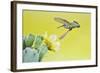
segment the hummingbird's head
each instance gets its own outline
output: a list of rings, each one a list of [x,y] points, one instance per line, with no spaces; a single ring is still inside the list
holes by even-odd
[[[80,28],[80,25],[75,26],[78,28]]]
[[[80,28],[80,26],[78,22],[74,21],[73,21],[76,27],[79,28]]]

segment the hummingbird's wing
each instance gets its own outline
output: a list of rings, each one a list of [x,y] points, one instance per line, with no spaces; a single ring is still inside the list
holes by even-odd
[[[63,24],[67,26],[70,25],[70,24],[71,23],[66,20],[59,17],[56,17],[54,18],[55,20],[56,21]]]

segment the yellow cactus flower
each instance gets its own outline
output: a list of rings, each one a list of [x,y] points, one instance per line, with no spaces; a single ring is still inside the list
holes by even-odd
[[[50,35],[50,38],[46,32],[43,37],[44,38],[43,43],[47,45],[49,50],[56,51],[60,49],[60,44],[59,40],[58,40],[56,35]]]

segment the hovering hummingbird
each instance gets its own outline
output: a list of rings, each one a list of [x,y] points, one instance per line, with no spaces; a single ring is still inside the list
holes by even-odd
[[[79,28],[80,26],[78,22],[76,21],[70,22],[66,20],[59,17],[55,17],[55,21],[56,21],[62,24],[61,26],[57,27],[58,28],[64,27],[64,28],[69,30],[65,32],[59,39],[63,39],[67,34],[67,33],[73,29],[74,28]]]

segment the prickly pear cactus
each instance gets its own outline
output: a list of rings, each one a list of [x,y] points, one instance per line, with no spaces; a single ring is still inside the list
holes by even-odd
[[[43,37],[38,35],[36,36],[35,36],[31,34],[27,37],[24,36],[23,39],[23,62],[37,62],[41,61],[44,55],[48,50],[47,46],[45,45],[41,45],[43,40]],[[33,45],[33,43],[34,43],[34,44]],[[32,48],[32,46],[33,46],[33,47]]]
[[[48,37],[49,38],[38,35],[29,34],[29,36],[23,36],[23,40],[22,38],[23,42],[23,53],[22,51],[23,57],[22,55],[23,61],[24,63],[33,62],[41,62],[44,56],[48,51],[48,50],[53,51],[50,49],[53,49],[57,47],[58,45],[55,44],[57,43],[55,39],[55,41]]]

